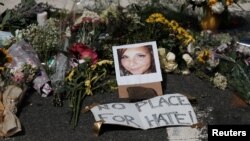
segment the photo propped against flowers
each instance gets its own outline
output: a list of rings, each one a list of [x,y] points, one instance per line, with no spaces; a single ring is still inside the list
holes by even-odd
[[[113,46],[113,53],[115,64],[116,75],[116,79],[118,83],[118,85],[123,85],[140,84],[147,83],[158,82],[162,81],[162,76],[160,66],[158,53],[157,46],[155,41],[151,41],[153,42],[146,42],[133,44],[129,44],[117,46]]]

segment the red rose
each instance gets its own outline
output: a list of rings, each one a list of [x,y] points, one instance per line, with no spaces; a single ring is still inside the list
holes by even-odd
[[[87,58],[91,59],[93,64],[95,64],[97,62],[98,58],[98,57],[97,53],[90,48],[86,45],[81,43],[74,43],[72,47],[68,50],[72,53],[78,58],[81,59],[87,59]]]

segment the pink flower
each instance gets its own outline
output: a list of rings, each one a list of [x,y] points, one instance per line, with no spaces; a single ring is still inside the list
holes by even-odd
[[[82,20],[83,23],[88,23],[92,22],[92,18],[90,17],[83,17]]]
[[[90,17],[83,17],[82,19],[82,23],[99,23],[100,22],[100,18],[98,17],[92,17],[94,18]]]
[[[91,59],[93,64],[95,64],[97,62],[98,58],[98,57],[97,53],[86,45],[81,43],[74,43],[72,47],[68,50],[72,53],[79,59]]]
[[[24,76],[23,72],[19,71],[15,72],[13,77],[12,78],[13,81],[17,83],[19,83],[23,82],[24,78]]]

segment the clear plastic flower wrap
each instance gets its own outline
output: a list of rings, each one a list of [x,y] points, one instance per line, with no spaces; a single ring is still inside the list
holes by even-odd
[[[20,66],[20,64],[30,64],[30,65],[39,69],[39,73],[33,81],[33,88],[40,94],[44,97],[47,97],[48,95],[51,91],[51,89],[48,83],[50,81],[45,71],[43,66],[42,66],[40,61],[36,52],[31,45],[26,42],[23,40],[22,40],[14,44],[8,49],[9,53],[13,58],[13,59],[12,63],[8,66],[9,68],[13,69],[16,67]],[[46,91],[45,89],[46,87]]]

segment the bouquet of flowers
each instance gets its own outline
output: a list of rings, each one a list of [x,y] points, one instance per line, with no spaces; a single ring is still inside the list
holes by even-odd
[[[8,51],[3,48],[0,48],[0,102],[0,136],[3,137],[11,136],[20,131],[21,131],[21,125],[19,120],[16,115],[17,111],[18,111],[18,107],[22,100],[24,96],[27,89],[27,84],[30,84],[35,77],[37,73],[37,69],[29,64],[23,64],[14,68],[10,68],[8,67],[11,62],[12,64],[12,56],[9,55]]]
[[[97,91],[101,93],[105,90],[112,90],[115,86],[114,80],[110,79],[111,74],[110,76],[109,69],[113,63],[113,61],[107,60],[102,60],[98,61],[97,54],[97,53],[90,48],[88,46],[81,43],[75,43],[69,50],[70,54],[72,55],[71,62],[71,66],[72,66],[66,78],[66,81],[65,86],[67,90],[67,95],[66,95],[70,103],[70,107],[73,109],[71,122],[73,127],[77,126],[78,119],[81,109],[82,104],[85,97],[88,96],[93,95],[93,93]]]

